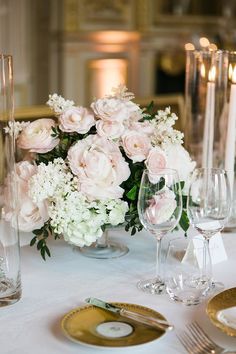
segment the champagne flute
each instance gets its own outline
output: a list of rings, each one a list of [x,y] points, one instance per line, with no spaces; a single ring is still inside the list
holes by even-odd
[[[204,237],[207,242],[208,252],[209,250],[209,246],[210,238],[218,232],[220,232],[224,227],[230,215],[231,203],[230,187],[226,171],[222,169],[210,168],[211,169],[203,168],[199,168],[194,171],[192,180],[190,186],[187,201],[187,212],[190,222],[197,231]],[[217,283],[217,284],[212,281],[211,289],[218,285],[222,288],[223,284]]]
[[[138,288],[145,292],[153,294],[158,294],[162,293],[165,287],[164,281],[162,276],[161,247],[161,242],[164,236],[165,235],[176,227],[182,214],[182,200],[181,187],[177,171],[173,169],[160,169],[159,173],[154,175],[150,174],[148,170],[144,170],[142,177],[139,193],[138,204],[138,211],[140,220],[145,229],[151,233],[156,238],[157,244],[157,261],[156,278],[142,281],[137,284]]]

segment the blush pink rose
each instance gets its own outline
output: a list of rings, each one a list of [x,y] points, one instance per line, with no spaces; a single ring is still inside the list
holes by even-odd
[[[125,128],[123,124],[119,122],[115,121],[108,121],[98,120],[96,124],[96,126],[97,132],[99,136],[103,137],[103,136],[108,138],[115,139],[119,138],[123,133]]]
[[[50,151],[55,148],[55,146],[59,144],[59,139],[52,136],[52,127],[56,127],[56,123],[51,119],[44,118],[33,121],[29,124],[20,134],[18,138],[17,143],[20,148],[28,150],[31,152],[41,153],[45,153]]]
[[[92,103],[91,107],[95,114],[97,118],[98,118],[105,121],[113,121],[122,122],[127,119],[129,118],[130,111],[129,110],[129,106],[127,106],[123,100],[115,98],[111,98],[105,97],[106,98],[99,99]]]
[[[151,147],[150,141],[148,137],[140,132],[138,132],[129,130],[124,134],[122,136],[122,145],[126,154],[134,163],[136,162],[140,162],[146,159],[147,156]]]
[[[138,132],[142,132],[140,133],[150,136],[154,133],[154,127],[149,121],[139,122],[134,120],[132,121],[131,119],[129,126],[129,130],[133,130]]]
[[[95,121],[93,113],[89,110],[83,107],[72,107],[59,116],[59,123],[60,123],[59,127],[62,131],[67,132],[76,132],[80,134],[84,134],[88,132],[90,129],[95,123]]]
[[[149,173],[149,177],[150,181],[154,183],[158,181],[159,177],[157,174],[160,173],[160,170],[167,167],[166,166],[167,164],[166,157],[165,153],[158,147],[153,147],[149,152],[149,153],[145,162],[147,169]]]
[[[148,208],[146,210],[145,215],[147,220],[149,224],[154,225],[162,224],[163,223],[168,221],[172,216],[175,210],[177,205],[174,192],[168,189],[167,189],[157,194],[150,200]]]
[[[16,172],[15,176],[17,184],[18,190],[18,194],[19,198],[17,207],[11,202],[12,198],[12,192],[10,184],[10,178],[8,178],[7,183],[5,190],[5,198],[6,202],[4,208],[4,216],[6,220],[12,223],[13,227],[19,226],[19,231],[30,232],[36,229],[40,229],[49,218],[46,202],[42,202],[35,204],[29,196],[28,192],[29,192],[28,184],[31,177],[35,174],[37,170],[37,166],[32,165],[27,161],[23,161],[16,164]]]
[[[91,135],[86,138],[79,141],[68,150],[68,159],[70,167],[73,173],[78,176],[80,190],[91,200],[113,198],[121,198],[124,191],[119,185],[129,177],[130,173],[129,167],[127,163],[124,159],[117,145],[104,137],[100,137],[97,135]]]

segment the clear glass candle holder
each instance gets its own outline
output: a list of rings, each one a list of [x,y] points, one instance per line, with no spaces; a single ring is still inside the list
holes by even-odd
[[[218,51],[210,51],[206,50],[198,51],[196,50],[192,51],[190,50],[186,52],[186,72],[185,95],[185,101],[186,105],[185,114],[186,121],[185,128],[185,144],[193,159],[197,162],[197,166],[207,168],[218,167],[222,167],[224,157],[223,135],[225,128],[222,124],[224,118],[227,114],[228,71],[229,59],[229,52],[220,50]]]
[[[15,174],[15,154],[14,133],[8,132],[9,126],[13,127],[13,82],[12,57],[7,55],[0,55],[0,152],[1,150],[0,159],[0,306],[5,306],[14,303],[20,299],[21,295],[20,259],[19,240],[17,217],[17,209],[18,205],[17,194],[17,188]]]
[[[169,243],[166,259],[165,268],[165,278],[166,290],[168,294],[173,301],[181,303],[188,306],[199,304],[208,294],[211,288],[211,280],[212,272],[209,251],[205,240],[201,238],[196,238],[192,241],[182,237],[171,240]]]

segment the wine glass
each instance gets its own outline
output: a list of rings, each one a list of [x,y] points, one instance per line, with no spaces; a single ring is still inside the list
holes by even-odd
[[[165,287],[162,275],[161,248],[161,242],[164,236],[170,231],[174,229],[177,225],[181,216],[182,210],[182,200],[181,187],[177,171],[173,169],[160,169],[159,173],[154,175],[150,174],[148,170],[144,170],[142,177],[139,193],[138,204],[138,211],[140,220],[145,229],[155,236],[157,243],[157,263],[156,278],[142,281],[137,284],[138,288],[148,293],[154,294],[158,294],[162,293]]]
[[[203,168],[199,168],[194,171],[192,180],[190,186],[187,201],[187,212],[190,222],[197,231],[204,237],[207,242],[208,252],[209,250],[209,242],[211,237],[223,229],[230,215],[231,203],[230,187],[226,171],[222,169],[210,168],[211,169]],[[212,281],[211,288],[216,286],[221,287],[224,285],[219,283],[217,284]]]

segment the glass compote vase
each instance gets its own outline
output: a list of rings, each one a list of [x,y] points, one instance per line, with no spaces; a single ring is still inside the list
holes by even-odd
[[[141,281],[137,283],[138,288],[145,292],[153,294],[159,294],[163,292],[165,286],[162,274],[162,268],[161,255],[162,251],[161,246],[162,240],[165,235],[176,227],[180,219],[182,211],[182,200],[181,187],[177,171],[173,169],[161,169],[159,173],[154,176],[149,174],[148,170],[144,170],[142,177],[139,194],[138,203],[138,211],[140,220],[145,229],[151,233],[155,237],[157,244],[157,259],[156,276],[152,279]]]
[[[122,226],[118,226],[112,227],[107,226],[101,237],[95,242],[90,246],[86,246],[79,248],[79,251],[85,256],[90,258],[103,259],[118,258],[122,256],[123,256],[129,252],[129,250],[127,246],[121,243],[116,242],[109,239],[109,234],[114,230],[118,231],[119,229],[122,230]]]
[[[230,215],[231,203],[231,196],[229,183],[226,171],[222,169],[217,169],[213,168],[209,169],[199,168],[194,171],[188,194],[187,207],[187,211],[190,222],[195,229],[204,237],[207,242],[208,250],[211,237],[222,230],[227,222]],[[223,284],[212,281],[212,289],[216,287],[223,287]]]

